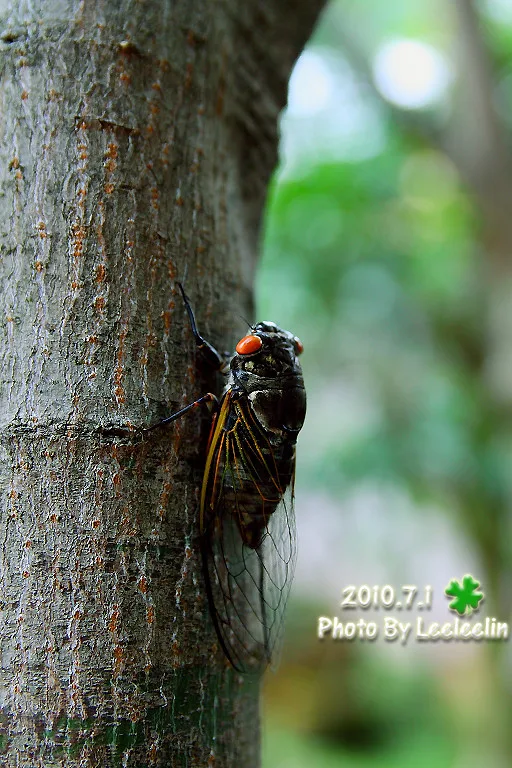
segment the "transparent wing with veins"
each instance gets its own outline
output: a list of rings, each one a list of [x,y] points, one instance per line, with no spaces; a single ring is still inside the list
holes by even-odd
[[[294,448],[284,462],[280,454],[276,457],[276,449],[254,419],[247,401],[237,401],[232,392],[227,391],[212,429],[201,499],[201,533],[203,560],[210,611],[224,652],[236,669],[243,672],[257,672],[276,660],[282,634],[284,614],[295,566],[296,541],[293,494]]]

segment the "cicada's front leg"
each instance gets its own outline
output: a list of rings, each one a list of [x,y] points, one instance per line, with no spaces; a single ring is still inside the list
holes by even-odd
[[[222,355],[206,340],[199,334],[193,310],[189,300],[185,293],[181,283],[177,283],[181,293],[189,319],[191,328],[197,349],[208,364],[214,369],[222,373],[227,372],[229,361]],[[211,393],[206,393],[205,395],[144,431],[148,432],[171,423],[196,407],[206,404],[210,412],[217,409],[218,403],[216,396]]]
[[[195,317],[189,300],[185,293],[181,283],[177,283],[181,293],[186,308],[197,349],[201,354],[207,363],[216,370],[222,373],[226,373],[230,362],[220,353],[206,340],[198,333]]]
[[[149,432],[155,429],[166,425],[176,420],[191,410],[205,403],[210,411],[216,410],[218,403],[216,396],[211,393],[208,393],[192,403],[188,405],[161,421],[143,431]]]

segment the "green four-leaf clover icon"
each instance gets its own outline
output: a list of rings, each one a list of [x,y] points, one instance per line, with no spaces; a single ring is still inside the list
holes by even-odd
[[[477,591],[481,584],[469,574],[463,577],[462,582],[453,579],[444,591],[446,596],[455,598],[449,605],[450,610],[457,612],[460,615],[471,615],[472,612],[478,610],[479,604],[484,598],[483,592]]]

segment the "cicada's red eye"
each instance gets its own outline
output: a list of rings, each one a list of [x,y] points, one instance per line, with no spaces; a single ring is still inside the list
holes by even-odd
[[[295,350],[297,355],[299,355],[304,351],[304,347],[302,343],[298,337],[294,337],[295,346]]]
[[[238,343],[236,347],[236,352],[241,355],[248,355],[257,352],[261,349],[263,343],[261,337],[254,335],[247,335],[241,339]]]

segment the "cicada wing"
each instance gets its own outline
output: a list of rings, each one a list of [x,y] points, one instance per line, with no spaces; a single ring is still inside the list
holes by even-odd
[[[202,539],[203,564],[210,610],[219,640],[226,655],[236,669],[243,672],[258,672],[276,661],[284,625],[284,614],[295,567],[296,553],[296,536],[293,497],[293,477],[284,491],[278,485],[284,480],[272,453],[272,447],[264,434],[256,431],[240,412],[229,430],[222,430],[228,406],[224,405],[219,415],[218,434],[213,433],[208,466],[211,472],[205,483],[212,500],[207,514],[203,509],[202,518],[204,525]],[[287,460],[286,481],[293,475],[293,458]],[[258,530],[257,537],[249,526],[255,519]]]
[[[294,571],[296,555],[295,527],[291,494],[287,492],[268,521],[260,543],[256,548],[249,547],[243,540],[236,521],[228,517],[216,519],[216,533],[202,538],[204,566],[210,610],[220,642],[226,655],[236,669],[243,672],[259,672],[268,665],[276,663],[284,625],[284,615]]]

